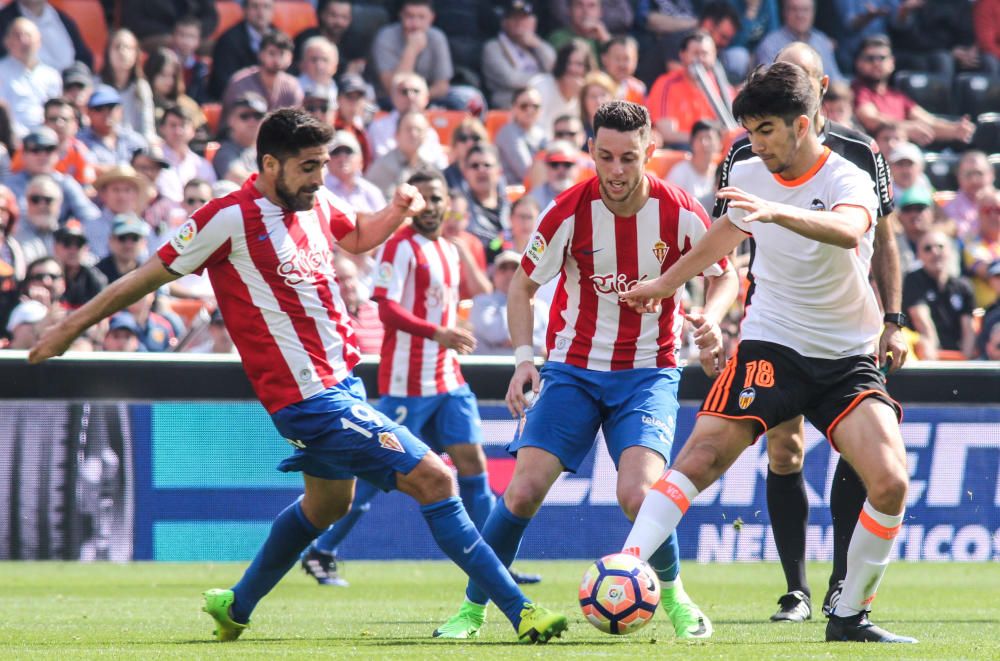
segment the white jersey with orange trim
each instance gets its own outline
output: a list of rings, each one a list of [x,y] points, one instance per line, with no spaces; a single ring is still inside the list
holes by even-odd
[[[439,326],[454,327],[456,323],[460,264],[457,248],[452,242],[442,237],[432,240],[420,234],[411,226],[402,229],[389,239],[379,254],[373,299],[386,299],[397,303],[418,318]],[[400,397],[426,397],[453,391],[465,383],[459,367],[457,353],[430,339],[411,334],[391,327],[386,327],[382,346],[378,377],[379,394]]]
[[[587,369],[606,371],[646,368],[676,367],[683,320],[679,295],[663,300],[660,315],[638,314],[620,301],[619,295],[640,282],[657,278],[703,237],[711,223],[705,211],[690,194],[647,174],[651,194],[643,207],[632,217],[618,217],[601,200],[597,176],[574,186],[558,196],[542,213],[539,225],[522,258],[521,266],[532,281],[541,285],[558,276],[558,282],[551,306],[547,337],[548,359]],[[726,267],[725,258],[702,272],[707,276],[720,276]]]
[[[324,188],[319,189],[312,210],[293,212],[271,203],[255,186],[255,174],[240,189],[197,210],[157,252],[166,269],[183,276],[206,268],[227,328],[241,356],[244,368],[259,399],[270,413],[317,394],[347,377],[360,358],[356,337],[340,293],[332,263],[334,244],[355,229],[355,215]]]
[[[795,180],[784,180],[770,172],[758,156],[732,165],[729,184],[766,200],[806,209],[830,211],[843,206],[859,207],[868,215],[869,226],[856,249],[847,249],[808,238],[774,223],[742,222],[747,213],[730,205],[726,213],[731,223],[754,237],[756,245],[751,260],[746,311],[741,330],[742,338],[780,343],[804,356],[831,359],[874,353],[881,326],[881,317],[874,293],[868,281],[879,202],[868,174],[828,148],[824,148],[823,155],[807,173]]]

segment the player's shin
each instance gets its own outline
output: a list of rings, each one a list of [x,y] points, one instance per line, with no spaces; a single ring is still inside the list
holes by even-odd
[[[482,531],[486,522],[494,507],[496,499],[490,487],[487,473],[483,472],[477,475],[463,476],[458,476],[459,494],[466,510],[476,527]]]
[[[501,562],[507,567],[511,565],[517,554],[518,549],[530,519],[519,517],[509,511],[502,497],[497,502],[482,529],[482,535],[484,540],[493,550]],[[489,598],[486,592],[478,585],[474,581],[470,581],[467,587],[466,596],[469,601],[478,604],[486,604]]]
[[[687,477],[671,468],[648,491],[623,548],[623,552],[632,554],[647,561],[676,528],[692,500],[700,492]]]
[[[444,500],[421,507],[421,511],[430,528],[435,540],[448,557],[462,569],[506,615],[516,630],[520,622],[520,614],[526,603],[530,601],[517,586],[495,552],[482,538],[456,495]]]
[[[879,512],[871,504],[869,500],[864,505],[848,550],[847,573],[840,598],[833,614],[839,617],[848,617],[869,609],[888,564],[890,555],[903,518],[904,514],[890,515]]]

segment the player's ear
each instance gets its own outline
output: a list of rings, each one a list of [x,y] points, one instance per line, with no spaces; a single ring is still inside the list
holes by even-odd
[[[804,115],[800,115],[795,120],[795,132],[798,139],[803,139],[811,129],[811,124],[812,122],[810,118]]]
[[[263,171],[272,176],[276,176],[280,169],[281,165],[279,160],[271,154],[265,154],[262,158]]]
[[[821,92],[820,96],[821,100],[826,94],[828,90],[830,82],[830,78],[829,75],[824,75],[820,82],[821,84]]]

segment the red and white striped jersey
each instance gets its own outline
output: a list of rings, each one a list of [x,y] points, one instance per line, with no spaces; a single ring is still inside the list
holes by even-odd
[[[319,393],[347,377],[361,355],[335,277],[332,261],[334,243],[355,229],[355,215],[324,188],[319,188],[313,210],[295,213],[273,204],[257,190],[255,174],[238,191],[209,203],[193,214],[158,251],[158,256],[170,271],[182,275],[207,269],[226,326],[238,350],[251,384],[266,409],[271,413]]]
[[[587,369],[608,371],[658,367],[676,367],[683,321],[678,294],[663,301],[660,315],[636,313],[619,301],[619,294],[646,280],[660,276],[705,234],[711,221],[697,200],[679,188],[648,175],[650,198],[634,217],[617,217],[601,201],[597,176],[562,192],[542,213],[540,222],[520,263],[528,277],[542,285],[558,275],[559,279],[551,307],[547,339],[548,359]],[[727,265],[724,259],[703,271],[704,276],[720,276]]]
[[[456,323],[460,264],[456,246],[442,237],[432,241],[410,227],[405,227],[387,241],[379,256],[373,298],[394,301],[418,318],[437,326],[452,327]],[[428,339],[387,326],[382,346],[378,383],[380,395],[407,397],[436,395],[454,390],[465,383],[459,368],[456,352]]]

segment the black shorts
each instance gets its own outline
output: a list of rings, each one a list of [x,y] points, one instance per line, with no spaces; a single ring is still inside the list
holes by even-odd
[[[864,399],[871,396],[877,397],[893,408],[898,419],[902,419],[902,408],[886,391],[884,377],[879,370],[874,356],[864,355],[834,359],[808,358],[785,346],[765,341],[747,340],[739,342],[737,350],[713,385],[698,414],[755,421],[759,426],[755,439],[774,426],[802,414],[833,443],[832,434],[837,424]]]

